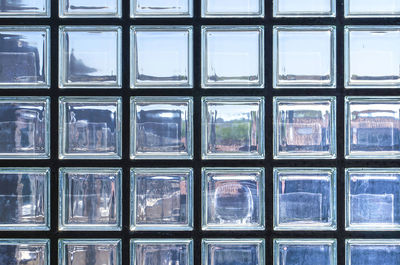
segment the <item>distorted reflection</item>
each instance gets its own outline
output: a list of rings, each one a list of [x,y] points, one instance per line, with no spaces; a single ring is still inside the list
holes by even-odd
[[[229,15],[247,16],[252,15],[261,15],[261,2],[258,0],[228,0],[230,1],[224,0],[215,0],[213,1],[207,0],[205,4],[205,16],[211,15],[210,16],[216,15],[220,16]]]
[[[355,244],[350,247],[350,254],[348,259],[351,261],[348,265],[374,265],[378,264],[387,265],[395,265],[399,264],[400,260],[400,247],[398,242],[391,244],[390,243],[384,244],[380,243],[375,245],[372,242],[371,244],[359,245]]]
[[[46,12],[47,7],[46,0],[2,0],[4,1],[0,1],[0,16],[5,15],[17,14],[22,15],[35,15],[47,13]]]
[[[325,14],[329,15],[332,11],[332,1],[335,2],[334,0],[305,0],[301,1],[291,0],[278,0],[274,2],[277,16],[283,15],[292,16],[300,15],[305,16],[312,16]]]
[[[348,4],[346,12],[348,15],[355,16],[367,16],[365,17],[372,16],[398,16],[400,13],[400,6],[397,1],[389,0],[378,0],[380,1],[372,0],[347,0]]]
[[[310,245],[302,244],[279,244],[279,263],[276,265],[286,265],[311,264],[330,265],[334,265],[333,261],[331,257],[333,250],[330,245],[316,245],[315,243]]]
[[[131,264],[144,265],[189,265],[189,250],[187,244],[171,243],[137,243],[135,250],[135,261]]]
[[[97,244],[95,243],[91,244],[67,243],[65,247],[67,252],[66,259],[66,265],[119,265],[118,256],[118,251],[117,244],[104,244],[106,243]]]
[[[11,242],[7,243],[0,242],[0,264],[9,265],[17,265],[21,264],[32,265],[44,265],[48,264],[47,255],[47,248],[45,244],[35,243],[15,243]]]
[[[134,15],[141,16],[171,16],[188,15],[190,11],[189,8],[189,2],[193,0],[134,0]]]
[[[64,15],[77,15],[75,16],[84,15],[88,16],[95,15],[105,16],[111,14],[117,15],[118,10],[118,0],[103,0],[99,1],[85,0],[63,0],[64,8]]]
[[[239,244],[220,244],[216,243],[208,246],[208,265],[261,265],[262,263],[259,257],[259,246],[255,244],[254,245],[250,244],[243,243]]]

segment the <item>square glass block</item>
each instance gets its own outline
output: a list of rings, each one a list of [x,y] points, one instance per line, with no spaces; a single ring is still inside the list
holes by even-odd
[[[375,265],[379,264],[386,265],[398,265],[400,262],[400,240],[396,239],[346,239],[346,265]]]
[[[336,88],[336,30],[335,26],[274,26],[273,31],[273,88]]]
[[[50,0],[21,0],[17,1],[13,0],[6,0],[1,3],[0,14],[0,18],[21,18],[36,17],[34,18],[42,17],[46,18],[50,17]]]
[[[263,88],[264,84],[264,26],[202,26],[202,71],[201,76],[203,88]]]
[[[264,145],[264,97],[202,97],[202,159],[263,159],[265,154]]]
[[[202,239],[202,265],[229,265],[233,264],[238,265],[263,265],[265,261],[265,243],[264,239],[247,239],[244,238],[240,239]]]
[[[345,73],[344,75],[346,88],[400,88],[400,26],[345,26],[345,65]],[[376,2],[380,5],[382,3]]]
[[[120,18],[122,14],[122,10],[121,5],[122,0],[99,0],[95,1],[89,0],[59,0],[59,17],[64,18],[76,18],[80,17],[91,18],[100,18],[115,17]]]
[[[310,97],[274,97],[274,159],[332,159],[336,157],[336,97]]]
[[[121,64],[121,42],[122,32],[120,26],[60,26],[59,33],[59,88],[121,88],[122,79]]]
[[[307,264],[330,265],[337,265],[337,246],[336,239],[274,239],[274,265],[290,265]]]
[[[193,230],[193,170],[190,168],[135,168],[131,170],[131,230]]]
[[[0,26],[0,88],[50,88],[50,26]],[[12,0],[12,3],[17,2]]]
[[[274,168],[274,230],[336,230],[336,168]]]
[[[0,159],[48,159],[50,156],[50,99],[47,97],[0,97]]]
[[[260,0],[202,0],[202,17],[264,17],[264,1]]]
[[[130,75],[131,81],[131,88],[193,88],[193,26],[131,26],[131,71]]]
[[[131,127],[130,131],[131,139],[131,159],[192,159],[193,155],[193,132],[192,128],[193,118],[193,101],[192,97],[131,97]]]
[[[265,207],[264,168],[202,168],[202,230],[263,230],[265,226]]]
[[[335,17],[336,13],[336,0],[305,0],[301,1],[295,0],[273,0],[273,16],[276,17]]]
[[[59,258],[58,265],[90,265],[122,265],[121,256],[121,239],[61,239],[59,241]]]
[[[344,0],[344,13],[345,17],[350,18],[357,17],[361,18],[374,17],[400,17],[400,4],[398,0],[378,0],[380,1],[373,0]]]
[[[117,168],[61,168],[59,173],[59,230],[81,230],[85,231],[90,230],[121,230],[122,222],[121,214],[122,210],[121,205],[122,191],[121,186],[122,170]]]
[[[154,18],[189,17],[193,17],[193,0],[130,0],[130,16],[133,18],[147,18],[145,17]]]
[[[0,239],[0,263],[3,265],[15,265],[19,264],[34,265],[50,265],[50,254],[49,256],[50,248],[50,240],[46,239]]]
[[[122,101],[121,97],[102,97],[93,96],[89,97],[60,97],[59,102],[59,159],[121,159],[122,148],[121,145],[121,131]]]

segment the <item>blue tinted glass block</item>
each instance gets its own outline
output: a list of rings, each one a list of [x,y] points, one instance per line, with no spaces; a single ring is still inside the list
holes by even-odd
[[[347,239],[346,242],[346,265],[375,265],[379,264],[386,265],[398,265],[400,262],[400,241],[397,239]]]
[[[18,1],[12,0],[1,1],[0,8],[0,18],[24,18],[33,17],[37,18],[42,17],[50,17],[50,0],[20,0]]]
[[[264,1],[260,0],[243,0],[245,1],[239,0],[202,0],[202,17],[264,17]]]
[[[396,0],[381,0],[377,1],[371,0],[344,0],[344,13],[345,17],[350,18],[356,18],[379,17],[400,17],[400,3]]]
[[[175,18],[184,17],[193,17],[193,0],[130,0],[130,16],[133,18],[147,18],[145,17],[154,18],[166,18],[177,17]]]
[[[76,18],[80,17],[91,18],[96,18],[121,17],[122,13],[122,9],[121,6],[122,0],[99,0],[95,1],[89,0],[59,0],[59,16],[63,18]]]
[[[273,16],[276,17],[334,17],[336,12],[336,0],[305,0],[301,1],[293,0],[273,0]]]
[[[0,264],[9,265],[25,264],[34,265],[50,265],[49,247],[50,241],[47,239],[0,239]]]

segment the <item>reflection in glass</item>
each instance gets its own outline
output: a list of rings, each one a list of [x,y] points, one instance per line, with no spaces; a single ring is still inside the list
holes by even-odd
[[[49,240],[45,239],[0,239],[0,264],[9,265],[21,264],[34,265],[50,265],[49,254]]]
[[[301,1],[295,0],[274,0],[274,17],[334,17],[336,9],[336,0],[305,0]]]
[[[264,2],[259,0],[228,0],[230,1],[224,0],[202,0],[202,17],[264,17]]]
[[[121,17],[121,0],[102,0],[98,1],[86,0],[60,0],[60,9],[59,16],[62,17]]]
[[[344,0],[344,11],[345,17],[400,17],[400,3],[396,0],[378,0],[380,1],[372,0]]]
[[[193,0],[131,0],[131,17],[165,17],[163,18],[170,17],[192,17],[193,7]]]
[[[30,17],[50,17],[50,0],[5,0],[0,2],[0,17],[11,17],[15,18]]]
[[[399,264],[400,260],[400,241],[395,239],[351,239],[346,240],[346,265],[375,265],[379,264],[386,265],[395,265]]]

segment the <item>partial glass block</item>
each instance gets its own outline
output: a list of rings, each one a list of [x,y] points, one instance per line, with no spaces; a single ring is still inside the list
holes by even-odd
[[[202,74],[202,88],[263,88],[264,84],[264,30],[263,26],[202,26]],[[231,5],[230,3],[224,6]]]
[[[336,13],[336,0],[305,0],[301,1],[295,0],[273,0],[273,16],[276,17],[335,17]]]
[[[19,1],[11,0],[7,0],[0,3],[0,18],[28,18],[33,17],[35,18],[42,17],[46,18],[50,17],[50,0],[17,0]]]
[[[59,0],[59,17],[64,18],[76,18],[80,17],[89,18],[104,18],[113,17],[120,18],[122,15],[121,0],[102,0],[98,1],[84,0]]]
[[[154,18],[189,17],[193,17],[193,0],[130,0],[130,16],[133,18],[147,18],[145,17]]]
[[[59,88],[121,88],[122,78],[121,66],[122,62],[121,58],[122,28],[119,26],[60,26],[59,33]]]
[[[336,88],[336,30],[335,26],[274,26],[273,31],[273,87],[277,88]]]
[[[202,0],[202,17],[264,17],[264,1],[260,0],[244,0],[246,1],[240,0]]]
[[[131,88],[193,88],[193,26],[131,26],[131,68],[130,72],[131,84]]]
[[[264,145],[264,97],[202,97],[202,159],[263,159],[265,154]]]
[[[50,88],[50,26],[0,26],[0,88]]]
[[[345,88],[400,88],[400,26],[345,26]],[[382,2],[377,2],[380,6]]]
[[[14,265],[18,264],[35,265],[50,265],[50,254],[49,256],[50,248],[50,239],[0,239],[0,263],[3,265]]]
[[[265,203],[264,176],[264,168],[202,168],[202,230],[263,230],[265,226],[265,211],[264,207]]]
[[[356,18],[379,17],[400,17],[400,3],[396,0],[378,0],[380,1],[372,0],[344,0],[344,14],[346,18]]]
[[[131,159],[192,159],[193,155],[192,144],[193,146],[193,133],[192,129],[193,117],[193,101],[192,97],[178,97],[131,97],[131,106]]]
[[[59,159],[121,159],[122,148],[121,145],[122,138],[121,131],[122,101],[121,97],[100,97],[96,96],[84,97],[60,97],[59,102]]]
[[[324,97],[320,96],[316,97],[308,96],[310,97],[274,97],[274,159],[332,159],[336,157],[336,97]]]
[[[336,230],[336,168],[274,168],[274,230]]]
[[[379,264],[386,265],[398,265],[400,262],[400,240],[396,239],[346,239],[346,265],[375,265]]]

